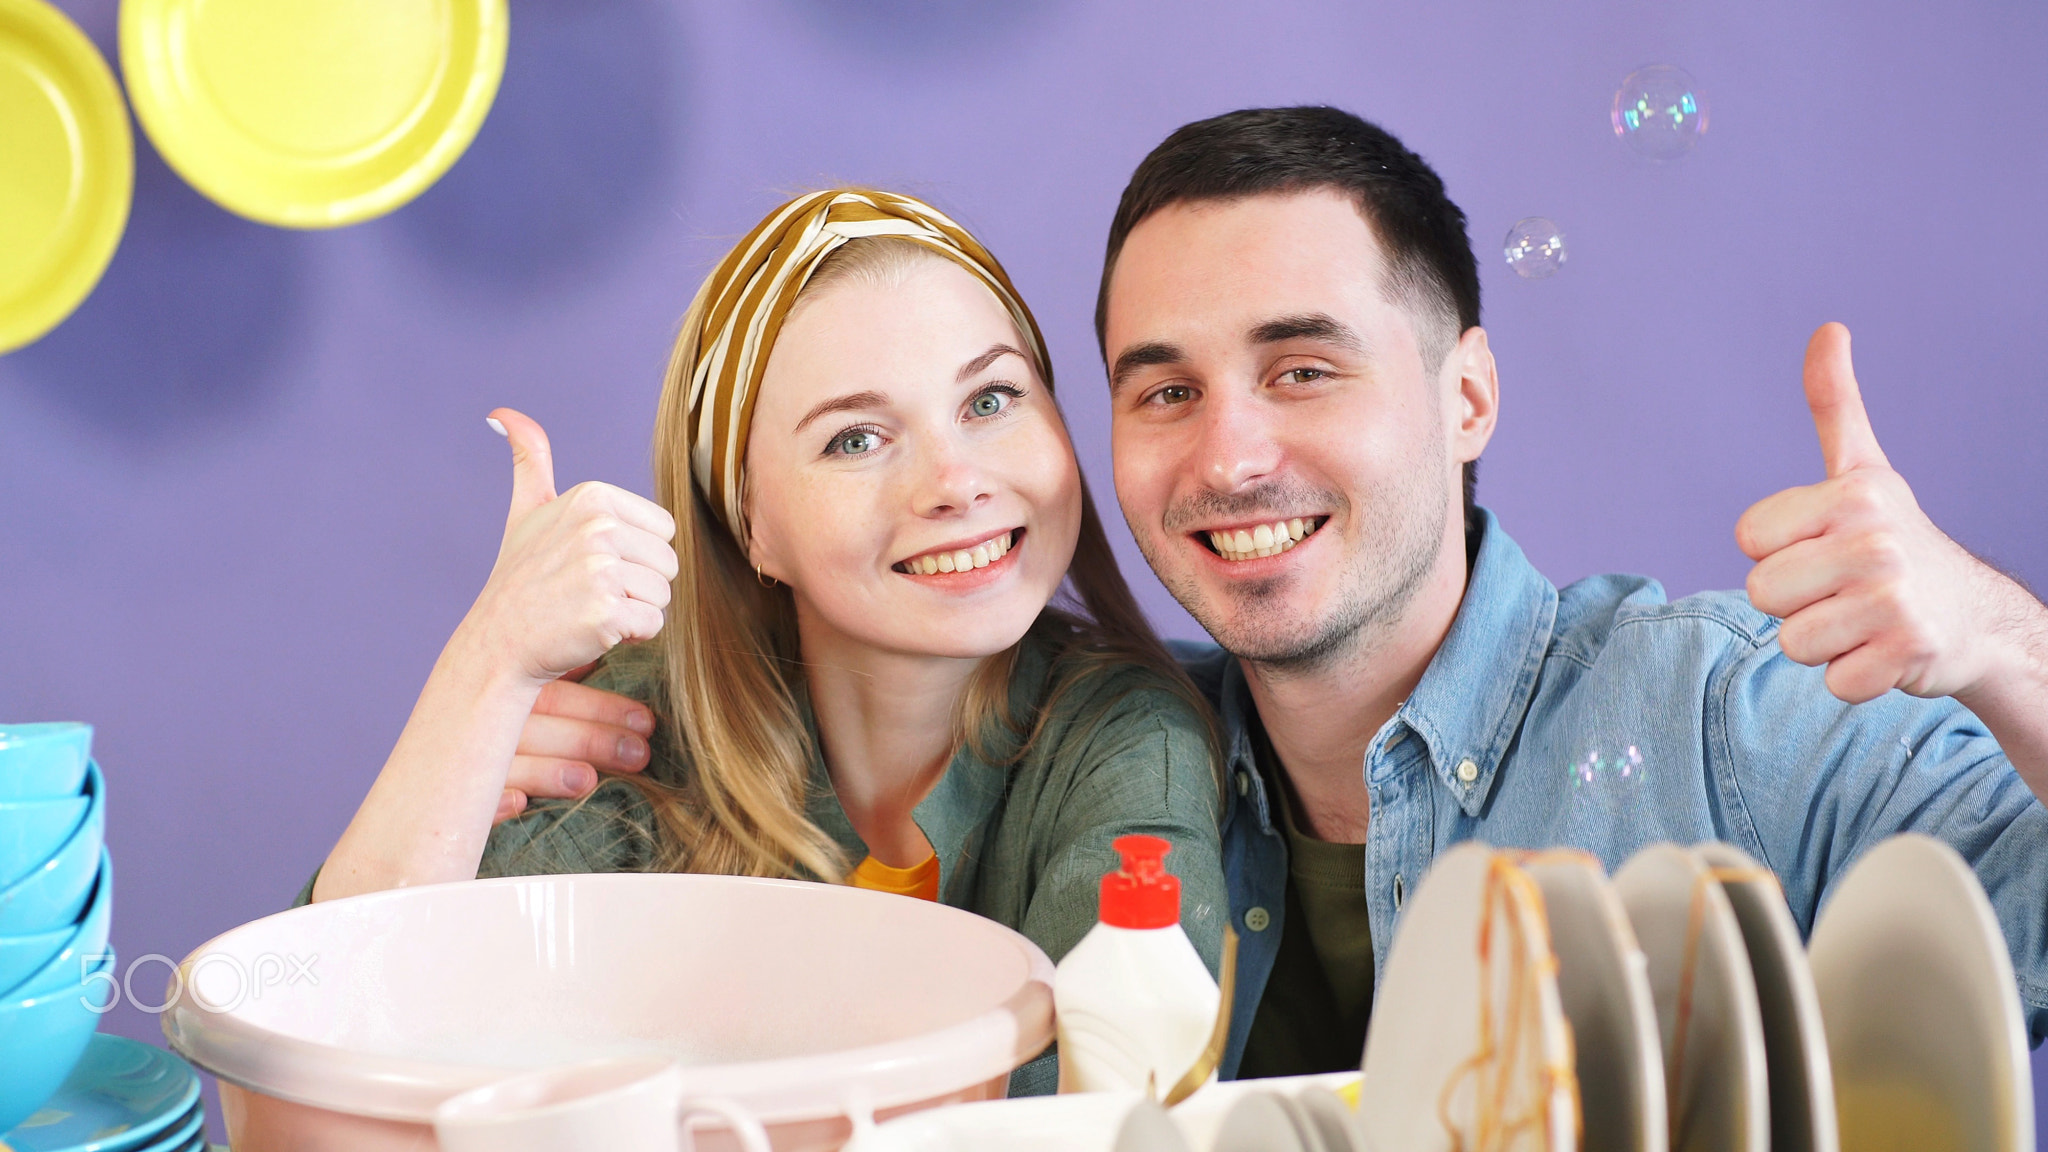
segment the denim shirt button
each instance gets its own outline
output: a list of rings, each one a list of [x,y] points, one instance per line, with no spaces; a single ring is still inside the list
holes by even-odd
[[[1476,779],[1478,774],[1478,768],[1475,762],[1469,758],[1463,760],[1457,765],[1456,774],[1460,781],[1467,784],[1473,783]]]
[[[1240,796],[1248,795],[1250,787],[1250,776],[1248,772],[1241,770],[1236,773],[1236,790]]]
[[[1251,932],[1262,932],[1269,927],[1271,920],[1270,915],[1266,909],[1260,906],[1254,906],[1246,911],[1244,918],[1245,927]]]

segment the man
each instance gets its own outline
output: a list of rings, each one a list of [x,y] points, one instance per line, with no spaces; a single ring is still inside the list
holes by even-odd
[[[1242,110],[1181,128],[1138,166],[1112,224],[1096,318],[1111,387],[1117,494],[1140,547],[1163,582],[1221,646],[1184,646],[1182,659],[1219,708],[1227,758],[1225,853],[1242,953],[1227,1076],[1356,1068],[1377,974],[1403,901],[1439,852],[1466,838],[1525,848],[1567,844],[1594,851],[1611,869],[1652,841],[1728,840],[1774,869],[1804,931],[1829,884],[1881,837],[1912,829],[1946,840],[1974,866],[1999,912],[2036,1042],[2048,1026],[2048,744],[2048,608],[1939,533],[1886,462],[1861,407],[1841,326],[1823,326],[1808,349],[1805,377],[1828,478],[1760,501],[1737,524],[1737,541],[1756,562],[1746,590],[1668,601],[1652,580],[1606,575],[1555,589],[1473,497],[1473,468],[1494,430],[1498,390],[1464,218],[1425,163],[1382,130],[1333,108]],[[579,742],[630,743],[621,705],[564,687],[533,721],[518,778],[561,789],[560,770],[585,770]]]

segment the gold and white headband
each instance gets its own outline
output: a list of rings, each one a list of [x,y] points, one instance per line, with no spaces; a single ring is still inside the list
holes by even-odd
[[[840,189],[802,195],[774,211],[729,253],[708,281],[706,306],[694,311],[696,359],[689,376],[687,419],[693,477],[713,509],[744,546],[743,463],[754,403],[769,354],[791,307],[820,262],[848,240],[889,235],[920,243],[976,275],[1005,306],[1050,385],[1050,365],[1038,327],[1000,264],[966,231],[938,210],[912,197],[876,191]]]

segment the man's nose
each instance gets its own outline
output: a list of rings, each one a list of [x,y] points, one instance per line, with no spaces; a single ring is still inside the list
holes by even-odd
[[[1251,397],[1227,394],[1210,400],[1202,412],[1194,462],[1203,484],[1219,492],[1235,492],[1275,472],[1279,468],[1282,454],[1269,413]]]

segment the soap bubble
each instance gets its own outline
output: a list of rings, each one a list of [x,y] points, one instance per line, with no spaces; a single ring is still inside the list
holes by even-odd
[[[1613,785],[1624,780],[1640,780],[1644,774],[1643,759],[1637,745],[1628,745],[1625,752],[1609,758],[1603,756],[1598,749],[1592,750],[1584,760],[1572,764],[1569,770],[1575,787],[1598,784],[1604,780]]]
[[[1520,276],[1527,279],[1545,278],[1557,272],[1565,261],[1567,255],[1564,237],[1555,223],[1544,217],[1529,217],[1518,221],[1508,232],[1504,242],[1504,255],[1509,266]]]
[[[1688,73],[1677,67],[1659,64],[1639,69],[1625,78],[1614,97],[1610,120],[1616,135],[1634,151],[1654,161],[1671,161],[1689,152],[1708,126],[1708,104]]]
[[[1617,817],[1642,803],[1646,774],[1645,759],[1639,747],[1628,745],[1620,751],[1591,750],[1582,758],[1567,765],[1570,784],[1564,790],[1573,805],[1589,812]]]

